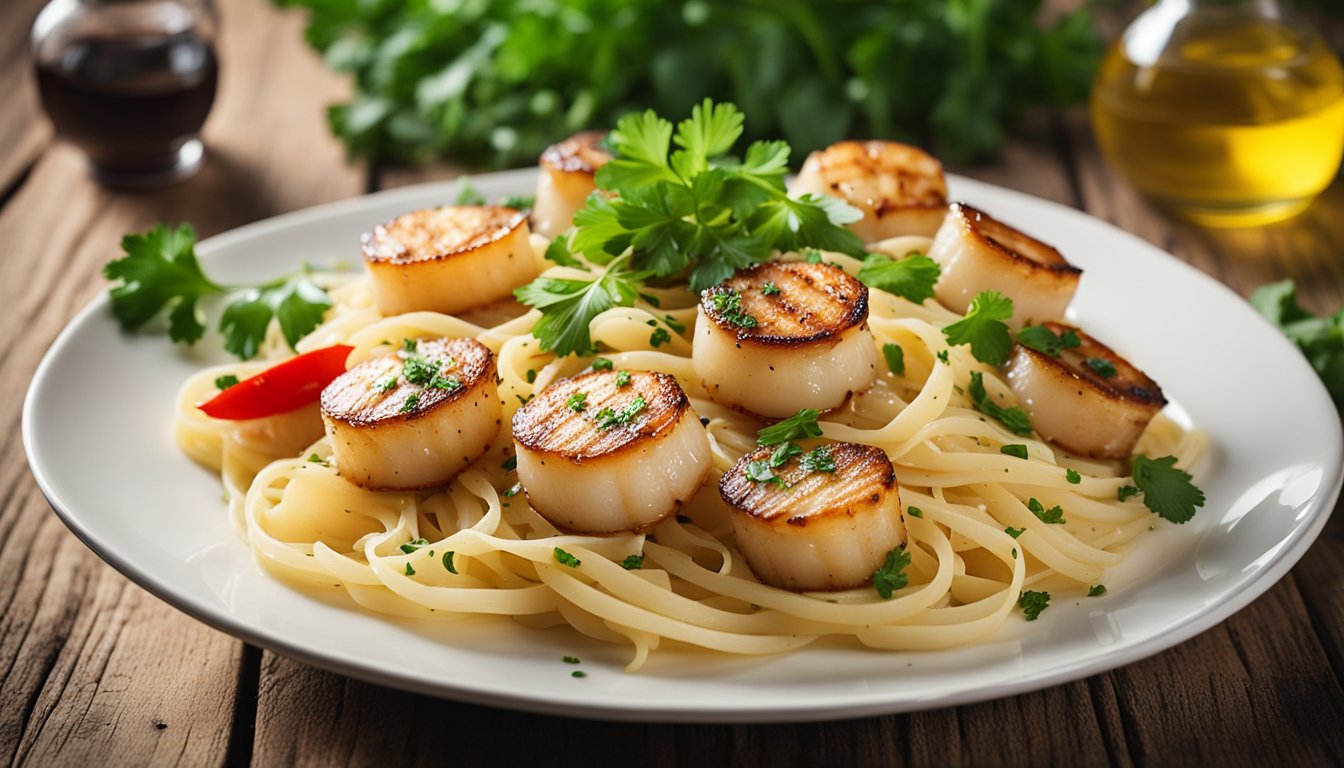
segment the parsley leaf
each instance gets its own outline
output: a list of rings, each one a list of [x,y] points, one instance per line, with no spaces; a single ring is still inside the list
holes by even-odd
[[[761,293],[766,296],[769,296],[779,294],[782,290],[772,281],[767,281],[761,285]]]
[[[710,289],[709,295],[710,301],[713,307],[723,318],[727,322],[745,328],[752,328],[758,324],[756,318],[742,310],[741,303],[742,297],[739,291],[721,286]]]
[[[1133,463],[1133,476],[1135,484],[1143,493],[1145,506],[1160,516],[1173,523],[1182,524],[1190,520],[1196,512],[1196,508],[1205,506],[1205,494],[1190,482],[1192,475],[1174,466],[1177,458],[1170,456],[1154,459],[1141,455],[1135,455]]]
[[[582,412],[587,406],[586,402],[587,396],[587,392],[575,392],[568,398],[567,405],[570,410],[577,412]]]
[[[621,566],[627,570],[636,570],[641,569],[645,558],[645,554],[641,553],[627,556],[623,559]]]
[[[1344,410],[1344,307],[1332,315],[1316,317],[1298,304],[1293,280],[1286,280],[1259,287],[1250,299],[1251,304],[1267,319],[1284,333],[1286,337],[1297,345],[1321,379],[1339,409]]]
[[[1025,527],[1021,528],[1006,527],[1005,532],[1011,537],[1015,539],[1025,532]]]
[[[921,509],[913,506],[907,507],[907,513],[910,517],[919,518],[923,518],[924,514]]]
[[[1087,593],[1087,597],[1094,597],[1103,595],[1107,592],[1107,588],[1103,584],[1098,584],[1090,587]]]
[[[976,296],[963,319],[944,327],[944,334],[951,345],[969,344],[975,360],[992,365],[999,365],[1007,361],[1012,345],[1012,338],[1006,322],[1013,316],[1013,301],[996,291],[983,291]]]
[[[618,388],[622,388],[630,385],[632,378],[631,371],[622,369],[616,372],[615,377],[615,383]]]
[[[1062,334],[1058,335],[1046,326],[1035,325],[1025,327],[1016,334],[1016,341],[1024,346],[1043,353],[1053,357],[1058,357],[1062,350],[1079,347],[1081,343],[1080,339],[1072,329],[1066,331]]]
[[[968,388],[968,392],[977,410],[999,421],[1012,433],[1021,436],[1029,436],[1033,433],[1030,420],[1025,411],[1017,407],[1005,408],[994,402],[984,388],[982,372],[971,372]]]
[[[618,412],[610,408],[603,408],[596,415],[597,425],[600,429],[607,430],[619,426],[627,426],[636,420],[639,414],[648,406],[642,395],[637,395],[634,399]]]
[[[454,564],[455,551],[446,551],[442,557],[442,564],[447,571],[453,574],[459,574]]]
[[[1023,610],[1027,621],[1035,621],[1041,613],[1048,607],[1050,600],[1049,592],[1028,590],[1021,593],[1017,605]]]
[[[1063,511],[1061,507],[1057,505],[1047,510],[1041,502],[1033,497],[1028,500],[1028,508],[1036,517],[1046,524],[1065,524],[1066,521],[1063,516]]]
[[[399,546],[403,553],[410,554],[428,545],[429,543],[425,538],[418,538]]]
[[[830,446],[824,445],[815,448],[803,455],[800,461],[800,467],[807,472],[819,472],[832,473],[836,472],[837,468]]]
[[[857,276],[860,281],[869,286],[906,299],[918,305],[934,296],[934,286],[940,275],[940,269],[937,263],[920,253],[913,253],[902,259],[894,260],[883,254],[869,253],[865,258],[864,263]]]
[[[240,381],[239,377],[233,374],[229,374],[217,377],[214,381],[216,388],[221,391],[225,390],[233,386],[237,385]]]
[[[749,461],[743,473],[748,481],[755,483],[772,483],[782,488],[786,485],[783,479],[773,473],[770,462],[758,460]]]
[[[903,375],[905,371],[903,349],[899,345],[892,343],[885,343],[882,350],[884,358],[889,369],[894,375]]]
[[[590,367],[595,371],[612,370],[614,364],[612,360],[602,357],[597,357],[590,363]]]
[[[204,274],[194,253],[195,230],[186,223],[173,230],[160,222],[144,234],[126,234],[121,243],[126,255],[105,265],[104,276],[116,283],[109,289],[113,313],[124,330],[135,331],[163,311],[168,310],[169,338],[190,345],[201,339],[206,328],[196,305],[202,297],[214,294],[229,294],[231,298],[219,321],[225,349],[244,360],[256,356],[272,319],[276,319],[291,349],[318,325],[332,304],[327,292],[315,284],[304,270],[258,286],[226,286],[215,283]]]
[[[1111,361],[1102,358],[1090,357],[1084,360],[1084,363],[1092,370],[1105,379],[1113,378],[1117,373],[1115,366]]]
[[[802,453],[802,448],[795,443],[791,442],[786,442],[781,444],[772,454],[768,464],[772,468],[776,468],[781,466],[791,458]]]
[[[642,275],[613,267],[593,281],[540,277],[515,290],[514,294],[521,303],[542,310],[543,314],[531,332],[537,337],[543,350],[554,351],[559,357],[571,354],[590,355],[597,352],[588,330],[590,322],[602,312],[617,306],[633,306],[638,296],[638,281],[642,279]]]
[[[1140,493],[1140,489],[1133,485],[1124,485],[1119,488],[1117,492],[1117,499],[1122,502]]]
[[[802,439],[821,436],[822,432],[817,422],[819,411],[814,409],[801,409],[793,416],[758,431],[758,445],[775,445],[797,439]]]
[[[1028,458],[1028,449],[1026,445],[1022,444],[1007,444],[1000,447],[1000,453],[1003,454],[1016,457],[1024,460]]]
[[[571,568],[578,568],[581,564],[581,560],[559,547],[553,547],[553,556],[556,562]]]
[[[1080,484],[1082,478],[1080,473],[1071,468],[1066,468],[1066,481],[1070,484]]]
[[[887,555],[884,564],[873,573],[873,584],[875,589],[884,600],[891,599],[895,591],[905,587],[908,583],[908,577],[903,570],[912,563],[910,556],[903,547],[899,546],[890,551]]]
[[[485,205],[487,202],[486,198],[477,191],[471,183],[470,178],[464,175],[459,178],[459,191],[454,203],[458,205]]]

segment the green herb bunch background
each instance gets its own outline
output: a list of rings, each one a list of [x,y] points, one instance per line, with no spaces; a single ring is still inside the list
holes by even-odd
[[[1038,24],[1041,0],[689,0],[276,0],[277,4],[309,9],[308,40],[332,69],[353,74],[357,91],[351,101],[331,107],[330,126],[352,155],[391,162],[415,162],[443,156],[478,165],[505,166],[533,162],[545,146],[582,129],[612,126],[620,115],[649,106],[664,114],[684,114],[704,97],[733,101],[753,117],[749,140],[784,137],[795,149],[794,158],[845,137],[893,138],[919,143],[954,163],[987,157],[1001,144],[1006,129],[1021,112],[1037,105],[1065,105],[1085,100],[1103,45],[1085,6],[1044,27]]]

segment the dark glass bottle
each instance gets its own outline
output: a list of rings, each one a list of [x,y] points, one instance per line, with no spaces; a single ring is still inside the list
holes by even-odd
[[[88,155],[95,178],[108,186],[149,190],[175,183],[193,175],[204,159],[199,134],[215,97],[218,73],[214,42],[216,22],[210,0],[53,0],[38,16],[33,28],[32,49],[41,100],[59,135],[80,147]]]

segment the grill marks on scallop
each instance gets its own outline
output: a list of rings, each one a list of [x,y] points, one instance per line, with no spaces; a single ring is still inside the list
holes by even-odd
[[[412,393],[417,395],[416,413],[428,412],[439,406],[462,398],[482,381],[495,375],[493,354],[487,347],[472,339],[436,339],[419,341],[416,354],[435,366],[435,371],[454,378],[462,385],[455,389],[422,386],[411,383],[402,375],[407,358],[399,354],[392,354],[365,361],[351,369],[331,383],[321,394],[321,408],[324,416],[358,426],[368,426],[391,420],[403,420],[409,415],[401,410]],[[389,380],[395,381],[392,389],[384,389],[382,385]]]
[[[756,483],[746,479],[745,468],[750,461],[768,461],[776,447],[762,447],[748,454],[721,480],[720,493],[726,503],[750,516],[766,522],[783,522],[789,525],[803,526],[822,517],[852,515],[860,507],[876,503],[897,486],[894,469],[884,452],[873,446],[850,443],[833,443],[828,446],[837,469],[834,473],[809,471],[803,468],[800,457],[795,457],[773,472],[784,480],[786,489],[767,483]]]
[[[821,264],[769,262],[739,272],[711,291],[736,290],[741,296],[741,310],[756,319],[757,325],[745,328],[733,323],[716,310],[712,301],[705,303],[706,313],[722,327],[744,338],[791,343],[802,343],[835,335],[866,321],[868,315],[867,288],[841,270]],[[768,281],[778,287],[780,292],[767,295],[761,290]]]
[[[502,239],[526,222],[526,216],[518,210],[501,206],[467,206],[463,205],[425,209],[406,214],[378,227],[363,237],[363,251],[366,259],[372,262],[407,264],[445,258],[475,250]]]
[[[630,383],[624,387],[617,386],[615,372],[591,372],[556,382],[516,412],[513,419],[514,441],[532,450],[575,460],[600,456],[616,452],[647,437],[658,435],[675,425],[689,407],[689,400],[671,375],[659,372],[630,371]],[[602,428],[596,416],[605,408],[619,414],[630,407],[641,396],[645,404],[625,425]],[[569,402],[576,394],[585,394],[582,411],[576,411]]]

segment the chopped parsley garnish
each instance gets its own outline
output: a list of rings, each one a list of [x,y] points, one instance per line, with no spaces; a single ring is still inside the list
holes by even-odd
[[[943,364],[949,364],[949,350],[945,349],[939,351],[936,355],[937,359]]]
[[[642,553],[626,556],[621,563],[622,567],[627,570],[636,570],[641,569],[644,561],[645,555]]]
[[[1151,510],[1168,521],[1179,524],[1189,521],[1195,514],[1197,508],[1205,505],[1205,494],[1190,482],[1192,475],[1174,466],[1177,458],[1170,456],[1154,459],[1141,455],[1135,455],[1133,463],[1133,477],[1135,485],[1142,491],[1144,504]]]
[[[428,545],[429,543],[426,539],[418,538],[399,546],[403,553],[410,554]]]
[[[670,315],[664,315],[663,322],[674,331],[678,333],[684,332],[686,328],[684,324],[672,316]]]
[[[605,430],[620,426],[626,426],[632,423],[647,406],[647,404],[642,395],[637,395],[634,399],[618,412],[610,408],[603,408],[596,415],[597,424],[599,428]]]
[[[823,263],[823,258],[820,251],[814,248],[805,250],[805,261],[810,264],[819,264]]]
[[[891,599],[895,591],[905,587],[908,583],[908,577],[903,570],[912,563],[910,556],[903,547],[899,546],[890,551],[887,555],[884,564],[873,573],[873,584],[876,591],[884,600]]]
[[[587,673],[582,670],[575,670],[571,672],[571,677],[576,678],[587,678]]]
[[[802,448],[795,443],[791,442],[781,443],[772,453],[769,463],[770,467],[775,468],[780,467],[791,458],[802,453]]]
[[[401,353],[406,354],[412,354],[416,353],[418,346],[418,339],[412,338],[404,338]]]
[[[521,483],[516,483],[504,491],[502,495],[506,498],[510,498],[518,494],[522,489]]]
[[[762,429],[758,433],[758,445],[775,445],[797,439],[802,439],[821,436],[822,431],[817,422],[819,411],[814,409],[801,409],[795,415]]]
[[[611,370],[613,367],[613,361],[604,357],[598,357],[593,359],[590,366],[593,370],[598,371]]]
[[[1026,530],[1025,527],[1021,528],[1006,527],[1005,532],[1011,537],[1015,539],[1019,537]]]
[[[397,384],[397,379],[395,376],[391,376],[375,385],[375,390],[381,393],[385,393],[395,388]]]
[[[528,369],[525,374],[525,379],[527,383],[531,384],[535,383],[537,377],[537,373],[535,369]]]
[[[1058,357],[1062,350],[1080,347],[1081,340],[1072,329],[1058,335],[1047,327],[1037,325],[1025,327],[1016,334],[1016,341],[1026,347],[1043,353],[1053,357]]]
[[[515,455],[505,460],[500,467],[507,471],[512,471],[516,469],[517,465],[517,456]]]
[[[206,329],[197,303],[205,296],[224,294],[230,298],[218,322],[225,350],[245,360],[257,355],[272,320],[276,320],[288,345],[292,348],[321,322],[332,302],[328,293],[311,279],[310,270],[306,268],[260,285],[229,286],[216,283],[204,274],[195,254],[196,233],[188,223],[172,229],[161,223],[143,233],[125,235],[121,244],[125,255],[106,264],[103,274],[115,284],[109,290],[113,313],[123,330],[135,331],[167,309],[169,339],[191,346],[202,338]]]
[[[567,405],[569,409],[575,412],[582,412],[586,407],[587,392],[575,392],[568,398]]]
[[[788,252],[814,247],[843,252],[860,259],[865,254],[860,239],[843,226],[862,217],[859,211],[833,197],[812,195],[790,198],[785,185],[790,149],[784,141],[754,142],[741,155],[729,156],[743,132],[743,115],[732,105],[705,101],[693,108],[690,118],[675,125],[650,111],[625,115],[609,135],[616,156],[596,172],[596,183],[604,194],[592,195],[574,218],[574,228],[557,250],[599,266],[628,261],[629,269],[613,279],[611,270],[598,280],[558,289],[554,278],[539,278],[515,292],[520,301],[543,312],[533,332],[543,347],[559,355],[592,353],[587,328],[594,317],[613,306],[634,306],[644,278],[687,274],[690,290],[699,293],[720,283],[738,269],[767,260],[775,251]],[[656,332],[650,343],[657,347]]]
[[[310,454],[307,458],[307,462],[312,463],[318,463],[325,464],[324,459],[318,454],[314,452]]]
[[[916,518],[923,518],[924,514],[922,510],[917,507],[911,506],[907,508],[907,512],[908,516]]]
[[[430,381],[428,387],[433,388],[442,389],[451,391],[459,389],[463,386],[456,376],[444,376],[440,374],[436,374]]]
[[[776,295],[780,293],[781,289],[772,281],[767,281],[761,285],[761,293],[766,296]]]
[[[1105,379],[1113,378],[1117,372],[1115,366],[1111,361],[1102,358],[1090,357],[1084,360],[1086,365],[1100,376]]]
[[[744,473],[747,480],[753,483],[772,483],[781,488],[785,487],[785,483],[783,479],[773,473],[770,463],[766,461],[754,460],[747,463]]]
[[[1023,610],[1027,621],[1034,621],[1047,608],[1050,601],[1050,596],[1049,592],[1028,590],[1021,593],[1017,604]]]
[[[753,328],[758,324],[756,318],[742,310],[741,305],[742,296],[737,290],[724,288],[712,289],[709,296],[714,309],[726,322],[745,328]]]
[[[568,664],[580,664],[581,660],[574,656],[567,655],[562,657],[562,661]]]
[[[1022,444],[1008,444],[1000,447],[1000,453],[1018,458],[1024,460],[1028,458],[1028,449],[1026,445]]]
[[[999,365],[1007,361],[1012,345],[1012,337],[1006,322],[1011,319],[1013,312],[1012,300],[995,291],[985,291],[978,294],[972,302],[964,318],[945,327],[943,331],[948,343],[955,345],[969,344],[975,360],[992,365]]]
[[[416,574],[416,572],[411,563],[407,562],[405,565],[405,575],[412,576]]]
[[[632,375],[630,371],[626,370],[616,371],[615,382],[618,388],[622,388],[627,386],[631,383]]]
[[[1087,593],[1087,597],[1094,597],[1103,595],[1107,592],[1107,588],[1103,584],[1098,584],[1090,587]]]
[[[1072,468],[1066,468],[1066,481],[1070,484],[1076,485],[1081,483],[1081,474]]]
[[[894,375],[904,375],[905,367],[903,351],[902,347],[894,343],[885,343],[882,350],[888,368]]]
[[[572,568],[578,568],[581,564],[581,560],[559,547],[553,547],[553,554],[555,561],[565,566]]]
[[[446,551],[442,557],[441,560],[444,567],[447,571],[453,574],[459,574],[454,564],[455,551]]]
[[[981,372],[971,372],[969,381],[968,392],[977,410],[999,421],[1012,433],[1021,436],[1031,436],[1032,428],[1028,414],[1018,407],[1005,408],[994,402],[985,389]]]
[[[403,403],[399,411],[401,413],[408,413],[414,411],[418,405],[420,400],[420,393],[410,393]]]
[[[917,305],[934,296],[934,286],[940,276],[940,269],[937,263],[916,251],[902,259],[894,260],[883,254],[870,253],[866,255],[863,265],[857,275],[859,280],[870,287],[904,298]]]
[[[800,467],[807,472],[816,472],[835,473],[837,468],[830,446],[824,445],[815,448],[803,455],[800,461]]]
[[[1133,485],[1124,485],[1119,488],[1117,492],[1117,500],[1123,502],[1140,493],[1140,489]]]
[[[405,360],[402,371],[402,376],[410,383],[422,386],[428,384],[437,371],[437,366],[431,363],[423,357],[418,355],[413,355]]]
[[[659,348],[662,344],[670,342],[672,337],[668,329],[659,327],[652,332],[649,338],[649,344],[655,348]]]
[[[1061,507],[1057,505],[1047,510],[1040,501],[1033,497],[1028,500],[1028,508],[1036,517],[1046,524],[1065,524],[1066,521],[1063,516],[1063,511]]]
[[[217,377],[214,381],[214,384],[218,390],[222,391],[238,384],[240,380],[237,375],[230,374]]]

